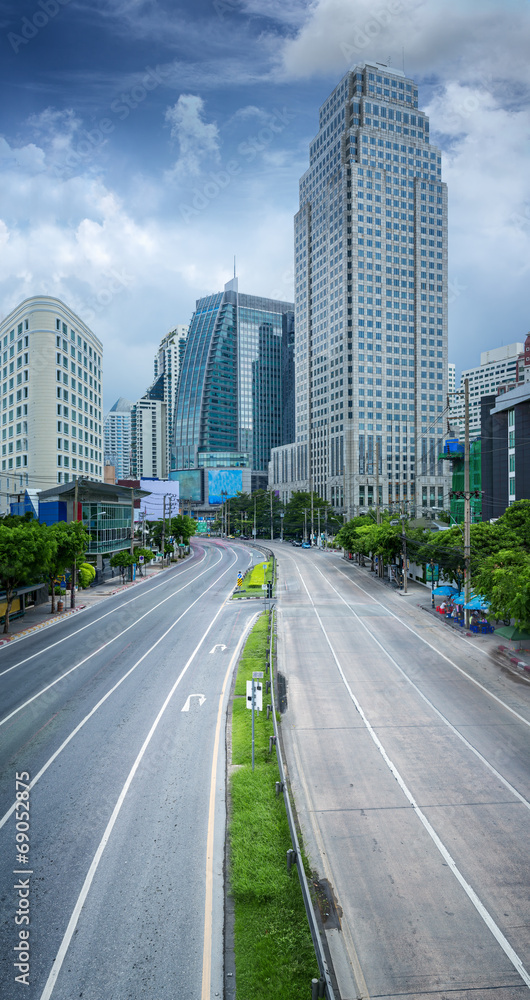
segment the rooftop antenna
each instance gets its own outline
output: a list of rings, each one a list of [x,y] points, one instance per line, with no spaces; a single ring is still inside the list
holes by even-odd
[[[234,254],[234,279],[236,276],[236,257]]]

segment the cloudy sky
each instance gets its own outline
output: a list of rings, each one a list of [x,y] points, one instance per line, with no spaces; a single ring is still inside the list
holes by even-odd
[[[135,401],[151,380],[153,354],[160,339],[174,324],[189,322],[197,297],[220,289],[232,274],[235,255],[241,291],[291,300],[293,293],[292,217],[298,206],[298,179],[308,165],[308,144],[317,131],[318,108],[348,68],[369,59],[405,69],[419,84],[419,107],[431,115],[431,136],[444,150],[443,175],[450,188],[450,356],[459,370],[478,363],[480,351],[523,340],[530,329],[529,291],[530,231],[529,100],[530,5],[524,0],[335,0],[69,0],[0,0],[0,69],[3,97],[0,116],[0,316],[4,316],[25,297],[39,293],[59,296],[87,322],[104,343],[106,411],[120,394]]]

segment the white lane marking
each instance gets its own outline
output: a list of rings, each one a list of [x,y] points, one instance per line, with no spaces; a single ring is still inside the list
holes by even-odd
[[[447,726],[451,731],[486,767],[526,808],[530,809],[530,803],[465,737],[435,706],[406,673],[360,617],[351,606],[333,586],[330,582],[326,581],[331,588],[349,609],[366,632],[403,677],[413,688],[420,697]]]
[[[218,648],[220,648],[222,652],[223,651],[227,648],[225,644],[220,643],[215,645],[214,646],[210,651],[210,655],[215,653]]]
[[[166,578],[162,583],[158,583],[147,591],[142,592],[129,600],[122,603],[117,607],[112,609],[93,621],[90,622],[75,631],[12,665],[12,666],[0,672],[0,678],[15,668],[24,664],[74,637],[83,631],[97,624],[106,618],[132,603],[142,598],[170,582]],[[206,557],[206,553],[198,562],[181,571],[178,575],[179,577],[192,570],[199,567]]]
[[[60,754],[94,714],[114,692],[158,645],[167,634],[166,631],[153,645],[122,677],[100,700],[75,728],[48,760],[30,783],[30,791]],[[230,571],[233,563],[185,610],[167,631],[169,631],[182,620],[182,619],[198,601]],[[16,808],[16,801],[0,820],[0,829],[3,827]]]
[[[530,727],[530,721],[526,719],[508,705],[477,680],[460,667],[447,656],[434,646],[385,605],[363,588],[344,572],[336,567],[333,567],[356,587],[372,599],[377,604],[384,608],[393,617],[437,654],[441,657],[455,669],[523,723]],[[316,570],[323,576],[320,570]]]
[[[11,718],[70,674],[106,648],[115,641],[124,635],[130,630],[169,600],[170,600],[183,590],[189,588],[189,582],[186,585],[174,591],[167,597],[137,619],[121,632],[116,635],[106,643],[99,647],[50,683],[0,721],[0,726],[4,725]],[[217,564],[216,562],[212,567],[208,567],[196,577],[197,580],[211,569],[214,569]],[[220,554],[218,562],[223,558]]]
[[[227,669],[219,699],[212,762],[210,786],[208,821],[205,880],[204,940],[203,947],[203,958],[201,1000],[210,1000],[211,994],[212,940],[213,888],[214,838],[216,790],[219,747],[221,725],[223,713],[223,705],[226,688],[241,648],[253,625],[259,617],[259,613],[255,613],[249,621],[244,629]]]
[[[301,580],[310,601],[319,624],[347,691],[369,734],[385,763],[396,780],[409,803],[438,850],[480,916],[525,984],[530,988],[530,974],[524,966],[521,960],[474,890],[461,873],[451,855],[417,803],[397,768],[393,763],[371,725],[360,704],[353,692],[345,676],[337,656],[303,578],[300,573]]]
[[[54,988],[70,943],[76,929],[78,921],[104,850],[115,824],[128,791],[138,768],[161,719],[173,695],[193,660],[222,611],[226,601],[232,592],[232,589],[222,603],[179,675],[162,705],[144,741],[126,780],[95,854],[76,903],[41,996],[40,1000],[49,1000]],[[176,626],[175,621],[158,641],[155,646]]]
[[[191,698],[199,698],[199,707],[201,707],[207,698],[202,694],[193,693],[189,695],[181,711],[182,712],[189,712],[190,708]]]

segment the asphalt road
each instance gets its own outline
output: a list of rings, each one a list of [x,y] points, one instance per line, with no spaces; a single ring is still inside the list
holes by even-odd
[[[223,876],[225,801],[224,722],[230,681],[241,642],[258,608],[252,602],[226,604],[239,571],[251,562],[250,550],[215,540],[194,545],[193,558],[154,579],[0,650],[0,774],[1,938],[0,997],[39,1000],[172,998],[207,999],[223,993]]]
[[[343,1000],[361,997],[454,1000],[519,1000],[530,989],[530,861],[529,857],[530,783],[530,689],[501,672],[478,643],[469,642],[417,608],[415,601],[401,597],[336,555],[275,545],[279,566],[279,669],[286,674],[288,707],[281,725],[296,803],[310,860],[320,877],[328,879],[336,897],[341,929],[327,932]]]

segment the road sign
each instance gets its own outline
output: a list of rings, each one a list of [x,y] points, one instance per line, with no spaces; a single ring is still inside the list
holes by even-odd
[[[246,704],[247,708],[262,711],[262,705],[263,701],[262,694],[262,683],[258,680],[254,680],[254,707],[252,704],[252,687],[253,683],[251,680],[246,682]]]

